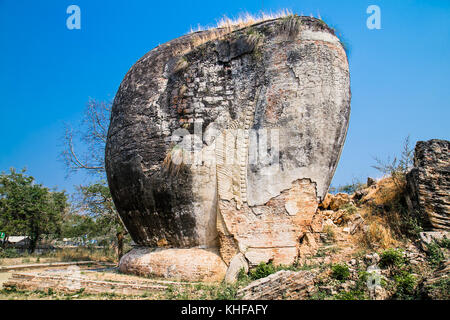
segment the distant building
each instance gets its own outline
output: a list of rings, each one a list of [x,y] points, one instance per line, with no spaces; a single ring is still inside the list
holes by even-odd
[[[6,244],[9,246],[19,248],[24,248],[29,246],[30,242],[30,238],[27,236],[10,236],[6,238]]]

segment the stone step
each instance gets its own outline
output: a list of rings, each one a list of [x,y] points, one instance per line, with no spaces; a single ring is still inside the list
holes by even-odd
[[[5,266],[0,266],[0,272],[5,272],[17,270],[32,269],[36,269],[52,267],[59,267],[79,265],[81,266],[86,265],[91,265],[112,266],[116,266],[116,264],[96,261],[77,261],[73,262],[52,262],[48,263],[30,264],[15,265]]]
[[[20,290],[33,291],[37,290],[42,291],[47,291],[50,289],[56,292],[73,293],[81,291],[92,294],[111,293],[125,295],[140,295],[146,293],[158,291],[163,291],[167,289],[171,286],[180,286],[195,285],[195,283],[189,283],[151,279],[143,279],[116,281],[118,280],[97,280],[91,279],[86,274],[91,272],[95,274],[95,271],[83,271],[83,274],[75,274],[64,271],[58,272],[44,272],[40,273],[32,272],[28,273],[22,272],[13,274],[9,280],[3,284],[4,289],[15,288]]]

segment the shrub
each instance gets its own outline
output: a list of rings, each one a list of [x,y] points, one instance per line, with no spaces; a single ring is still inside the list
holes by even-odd
[[[171,285],[167,286],[165,293],[165,299],[170,300],[187,300],[189,297],[189,295],[187,291],[170,284]],[[108,293],[103,293],[106,294],[110,294]]]
[[[271,262],[267,263],[261,262],[257,267],[249,272],[249,277],[253,280],[255,280],[263,278],[268,276],[278,271],[273,265]]]
[[[325,227],[324,225],[323,232],[327,235],[327,239],[331,241],[332,242],[334,242],[336,237],[334,227],[330,226],[331,225],[326,225]]]
[[[433,283],[427,288],[432,299],[437,300],[450,300],[450,278],[448,275]]]
[[[218,290],[217,290],[214,298],[217,300],[234,300],[238,299],[237,293],[238,289],[239,288],[235,285],[228,284],[222,283],[218,288]]]
[[[438,242],[433,241],[432,243],[428,244],[427,245],[427,254],[428,260],[432,266],[436,267],[440,265],[442,261],[444,261],[445,258],[443,253]]]
[[[320,289],[321,288],[317,288],[317,290],[308,298],[311,300],[329,300],[330,295],[325,291]]]
[[[414,238],[418,238],[421,231],[422,232],[423,231],[423,227],[422,226],[425,222],[426,218],[423,213],[420,213],[420,212],[416,210],[412,212],[408,212],[410,211],[404,209],[401,213],[402,222],[400,227],[402,228],[403,232],[410,236]]]
[[[189,300],[194,298],[203,300],[207,299],[218,300],[236,300],[240,298],[237,293],[240,286],[239,283],[232,284],[228,284],[224,281],[218,284],[203,284],[199,283],[192,287],[195,290],[183,289],[177,289],[173,286],[169,286],[166,290],[166,294],[165,298],[171,300]]]
[[[250,283],[254,279],[251,279],[249,275],[246,273],[244,268],[241,268],[237,276],[237,280],[236,285],[239,287],[244,287]]]
[[[384,174],[391,176],[395,185],[400,189],[404,189],[406,185],[406,175],[410,168],[413,164],[414,155],[414,151],[410,144],[410,138],[408,135],[404,141],[403,149],[399,158],[395,156],[392,161],[388,157],[387,161],[383,161],[375,157],[376,165],[371,166]]]
[[[237,280],[240,281],[245,281],[248,277],[247,273],[246,273],[244,268],[241,268],[239,271],[239,272],[237,276]]]
[[[415,288],[416,286],[416,281],[415,277],[411,274],[405,271],[401,271],[399,275],[395,276],[394,279],[396,283],[396,291],[395,296],[400,299],[414,299],[416,296]]]
[[[357,290],[351,290],[349,291],[344,291],[340,292],[334,296],[334,299],[337,300],[363,300],[365,299],[365,295],[363,291]]]
[[[332,272],[331,277],[335,279],[340,281],[344,281],[348,279],[350,276],[350,272],[348,266],[344,264],[336,264],[331,267]]]
[[[450,239],[445,238],[439,241],[438,240],[438,244],[441,248],[450,249]]]
[[[347,214],[352,215],[356,213],[357,213],[357,207],[355,205],[351,203],[348,203],[343,205],[339,208],[341,209],[345,211],[346,211]]]
[[[381,190],[383,209],[383,213],[387,218],[386,220],[389,224],[392,230],[400,237],[406,236],[410,238],[416,239],[422,230],[422,226],[426,224],[427,218],[422,212],[415,210],[409,210],[407,203],[406,176],[413,164],[414,151],[410,144],[409,135],[405,140],[400,157],[394,157],[392,161],[389,157],[386,162],[374,157],[376,164],[371,166],[381,172],[385,175],[390,177],[389,180],[393,182],[393,186],[387,186]]]
[[[366,232],[361,233],[359,237],[359,243],[364,246],[368,248],[374,249],[379,247],[384,248],[388,248],[396,245],[396,241],[393,235],[391,230],[385,221],[380,217],[372,214],[365,216],[367,227],[368,225]]]
[[[3,248],[5,249],[0,248],[0,258],[16,258],[21,256],[21,255],[16,249],[12,248]]]
[[[356,282],[356,289],[361,290],[367,288],[367,280],[369,279],[370,273],[366,271],[361,271],[359,272],[358,273],[358,279]]]
[[[403,256],[403,252],[400,250],[392,249],[392,248],[385,251],[381,254],[380,263],[379,262],[380,267],[384,268],[391,267],[399,267],[403,264],[404,264],[405,260]]]

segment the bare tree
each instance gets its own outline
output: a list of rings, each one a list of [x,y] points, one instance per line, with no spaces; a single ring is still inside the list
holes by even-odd
[[[405,139],[403,145],[402,151],[400,157],[394,156],[393,161],[389,156],[386,162],[376,157],[374,157],[376,164],[371,166],[386,175],[392,176],[393,181],[398,188],[402,190],[406,187],[406,175],[413,165],[414,154],[414,150],[411,146],[410,138],[409,134]]]
[[[111,102],[100,102],[93,99],[89,99],[84,113],[84,117],[80,129],[75,132],[70,124],[65,123],[63,142],[64,140],[64,148],[61,153],[61,157],[70,173],[76,172],[80,170],[86,171],[93,174],[104,176],[105,172],[104,155],[111,110]],[[76,137],[83,146],[82,150],[77,150],[75,146],[75,139]]]
[[[81,171],[87,172],[96,176],[99,178],[99,182],[93,183],[88,186],[80,186],[78,189],[84,197],[82,199],[85,206],[92,210],[88,210],[92,215],[104,228],[105,233],[110,233],[114,228],[117,241],[118,254],[120,259],[123,253],[123,240],[127,232],[125,227],[117,212],[106,184],[104,156],[111,111],[111,102],[97,101],[93,99],[89,99],[80,128],[75,132],[70,124],[65,124],[65,129],[63,139],[63,149],[60,156],[65,164],[68,171],[68,175]],[[76,141],[80,143],[82,147],[77,150],[75,146]],[[101,199],[101,205],[97,203]]]

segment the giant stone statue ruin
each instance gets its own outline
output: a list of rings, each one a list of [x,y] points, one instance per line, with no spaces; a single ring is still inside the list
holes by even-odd
[[[127,73],[115,97],[106,150],[106,166],[108,181],[114,201],[122,219],[137,246],[121,259],[120,268],[123,272],[195,281],[215,281],[259,263],[271,261],[275,264],[291,264],[301,255],[300,244],[311,231],[318,204],[326,194],[338,162],[348,127],[351,95],[348,62],[344,48],[332,29],[319,19],[292,16],[264,21],[235,30],[215,29],[188,34],[159,46],[146,54]]]

